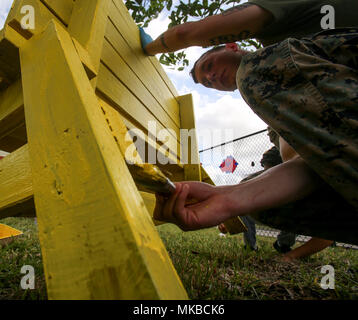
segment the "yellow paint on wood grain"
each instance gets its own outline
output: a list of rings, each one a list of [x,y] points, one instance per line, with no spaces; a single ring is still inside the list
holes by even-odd
[[[42,32],[46,27],[49,22],[53,19],[60,23],[64,25],[63,23],[68,24],[69,21],[62,21],[52,12],[39,0],[17,0],[14,1],[5,23],[12,27],[15,31],[22,35],[26,39],[31,38],[34,34],[38,34]],[[23,29],[21,26],[21,21],[25,15],[21,11],[24,6],[31,6],[34,8],[35,16],[35,29]]]
[[[29,162],[29,157],[27,145],[8,155],[0,161],[0,218],[4,218],[14,216],[35,216],[35,210],[33,200],[32,178],[31,169]]]
[[[183,145],[186,147],[182,147],[182,153],[185,160],[187,164],[184,165],[184,172],[185,180],[201,181],[200,161],[199,156],[198,144],[196,132],[195,127],[195,117],[194,112],[193,99],[191,94],[187,94],[179,97],[180,110],[181,128],[188,130],[189,134],[191,130],[191,134],[187,136],[187,140],[181,141],[181,145]]]
[[[84,70],[69,34],[55,22],[51,22],[43,34],[33,37],[21,51],[22,73],[26,120],[28,128],[29,148],[33,177],[33,184],[44,267],[50,299],[186,299],[187,296],[141,198],[99,107],[97,98]]]
[[[67,25],[70,19],[72,14],[72,10],[74,5],[74,1],[72,0],[41,0],[41,2],[47,6],[50,10],[52,12],[66,25]],[[90,3],[94,1],[89,1],[87,0],[87,3]]]
[[[105,31],[108,21],[108,13],[111,0],[97,0],[93,1],[83,0],[76,0],[73,6],[73,9],[68,28],[68,32],[80,43],[87,52],[93,64],[95,72],[97,72],[99,67]]]
[[[156,71],[160,76],[162,83],[162,80],[171,92],[174,97],[178,97],[179,95],[177,91],[167,75],[160,64],[156,57],[149,57],[145,56],[141,48],[140,43],[138,28],[131,17],[123,1],[121,0],[113,0],[114,7],[110,11],[110,18],[113,18],[114,24],[119,27],[117,28],[122,32],[126,33],[125,39],[130,45],[135,53],[149,60]],[[119,18],[115,19],[115,13],[119,12]],[[155,74],[151,72],[151,74]]]
[[[179,108],[178,103],[176,100],[177,94],[174,95],[163,80],[158,70],[162,69],[161,65],[157,68],[151,63],[151,59],[144,55],[141,49],[138,28],[135,32],[132,28],[128,28],[128,24],[123,19],[122,13],[113,5],[109,15],[110,23],[108,23],[106,33],[106,40],[127,64],[132,71],[143,83],[143,84],[152,95],[157,99],[163,110],[175,122],[178,127],[180,123],[179,118]]]

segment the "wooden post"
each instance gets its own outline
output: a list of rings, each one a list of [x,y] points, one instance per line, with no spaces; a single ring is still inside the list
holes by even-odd
[[[98,72],[106,28],[108,20],[108,13],[111,2],[111,0],[94,0],[90,1],[86,0],[76,0],[74,3],[68,30],[72,37],[76,39],[81,46],[87,51],[92,62],[96,72]]]
[[[41,35],[34,35],[20,51],[26,122],[27,126],[29,151],[33,178],[33,187],[48,294],[49,299],[186,299],[187,295],[154,226],[105,120],[90,82],[85,72],[70,35],[56,21],[52,21]]]
[[[190,94],[179,97],[180,111],[181,129],[187,129],[189,134],[188,140],[181,141],[181,154],[183,154],[185,159],[189,162],[184,164],[184,174],[185,180],[201,181],[201,174],[200,163],[197,138],[195,126],[195,120],[193,102],[192,95]]]

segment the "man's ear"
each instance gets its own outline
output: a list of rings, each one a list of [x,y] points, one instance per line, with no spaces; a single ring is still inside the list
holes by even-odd
[[[232,43],[227,43],[225,46],[226,49],[231,51],[236,52],[238,51],[238,45],[234,42]]]

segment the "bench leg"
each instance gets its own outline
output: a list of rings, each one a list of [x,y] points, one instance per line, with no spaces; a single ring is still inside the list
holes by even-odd
[[[96,96],[68,32],[53,20],[44,32],[31,38],[20,51],[25,111],[35,204],[37,213],[40,239],[49,299],[186,299],[187,295],[130,174],[120,151],[105,121]]]

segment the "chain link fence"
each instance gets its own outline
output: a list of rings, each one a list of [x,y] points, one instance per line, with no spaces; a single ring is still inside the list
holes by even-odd
[[[237,184],[246,177],[259,171],[264,170],[260,163],[263,153],[274,146],[270,141],[268,136],[267,129],[265,129],[219,145],[199,151],[201,164],[216,185],[230,185]],[[272,237],[276,238],[280,231],[261,224],[256,224],[256,234],[262,236]],[[351,249],[358,249],[358,246],[341,243],[335,243],[335,245]],[[308,241],[310,237],[298,235],[295,241],[304,242]]]

